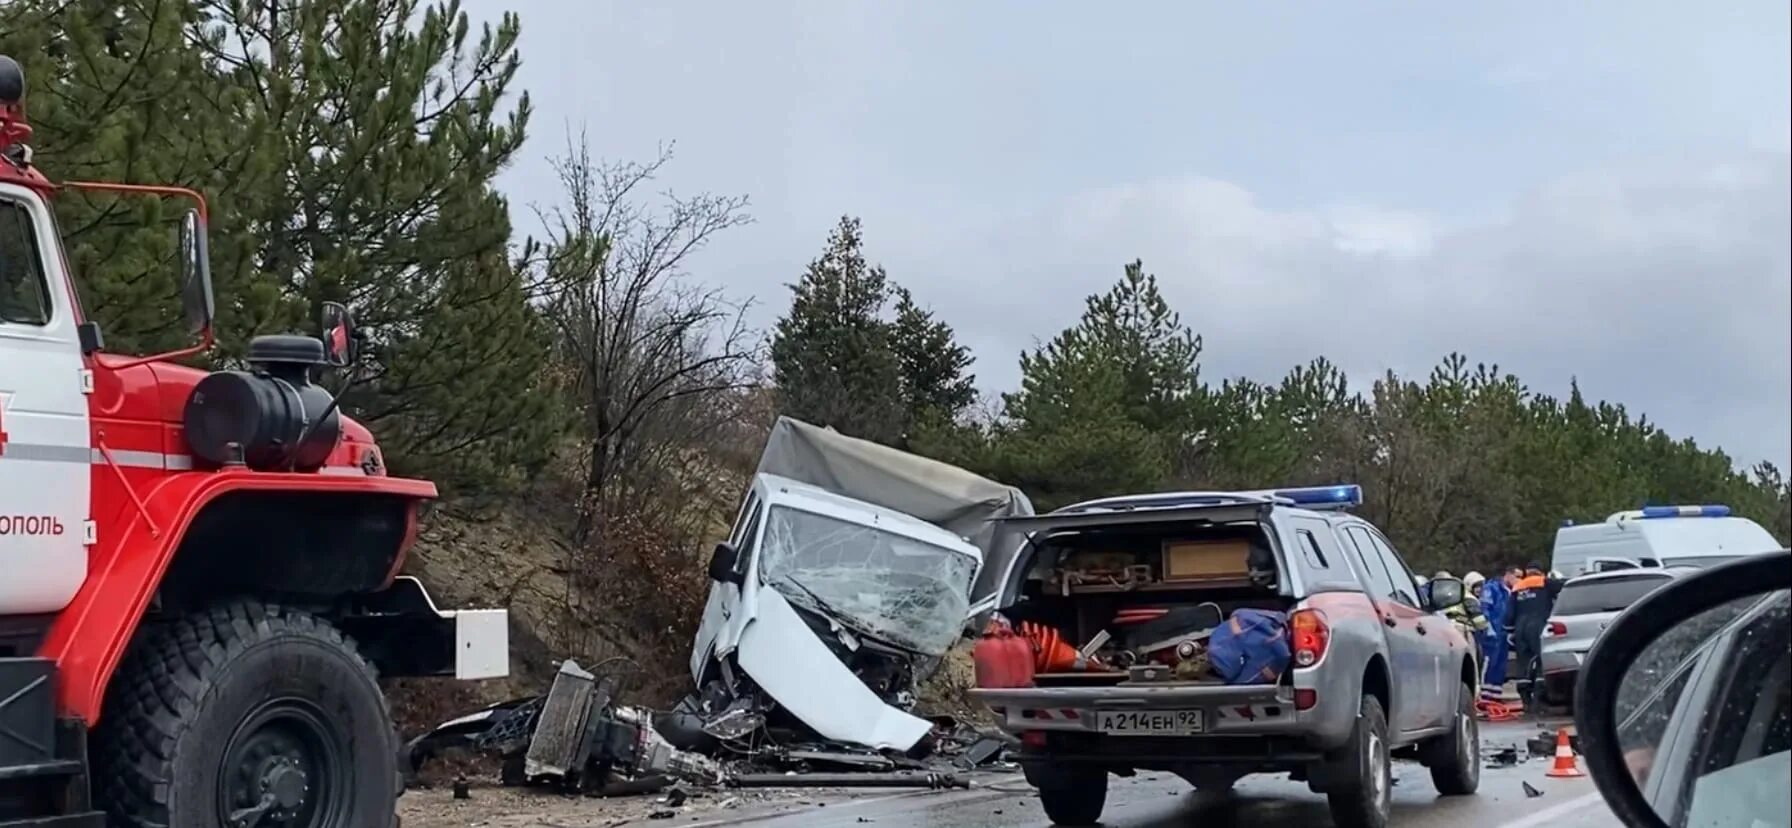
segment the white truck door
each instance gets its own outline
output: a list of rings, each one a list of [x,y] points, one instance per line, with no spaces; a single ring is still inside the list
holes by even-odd
[[[26,189],[0,184],[0,573],[0,615],[56,612],[62,609],[78,590],[86,575],[85,523],[90,513],[91,445],[76,313],[66,286],[54,228],[46,207]]]
[[[738,641],[740,625],[745,619],[737,619],[741,596],[741,587],[728,583],[712,581],[697,635],[693,645],[690,664],[693,680],[700,683],[711,660],[720,652],[724,654]],[[740,556],[740,562],[744,567],[747,558],[754,550],[751,541],[761,525],[762,502],[756,487],[750,490],[728,539]]]

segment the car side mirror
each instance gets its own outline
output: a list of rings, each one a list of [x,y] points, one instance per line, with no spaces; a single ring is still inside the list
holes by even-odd
[[[353,364],[357,349],[357,338],[352,314],[344,304],[333,302],[327,302],[322,305],[321,324],[321,337],[325,347],[327,364],[333,367],[342,368]]]
[[[737,570],[739,554],[733,544],[724,541],[717,544],[712,553],[708,568],[708,573],[711,580],[720,583],[742,584],[745,576]]]
[[[1637,600],[1601,633],[1578,673],[1575,724],[1588,770],[1619,823],[1633,826],[1782,824],[1792,802],[1786,780],[1792,767],[1792,552],[1780,551],[1750,556],[1672,581]]]
[[[189,209],[180,222],[178,244],[181,269],[181,296],[183,312],[191,334],[199,334],[211,326],[215,313],[215,306],[209,264],[209,255],[206,222],[197,209]]]
[[[1428,585],[1431,611],[1443,611],[1464,603],[1465,590],[1461,580],[1454,578],[1440,578],[1429,580]]]

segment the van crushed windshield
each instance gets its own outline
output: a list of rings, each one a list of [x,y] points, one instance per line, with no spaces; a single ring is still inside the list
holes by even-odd
[[[833,618],[854,631],[931,657],[943,654],[957,638],[969,610],[968,592],[979,561],[962,553],[891,532],[784,506],[772,507],[762,543],[762,570],[766,584],[778,589],[792,603]]]

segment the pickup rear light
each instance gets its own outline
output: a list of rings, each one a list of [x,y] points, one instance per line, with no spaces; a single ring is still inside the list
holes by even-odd
[[[1316,665],[1322,660],[1329,646],[1330,630],[1323,613],[1316,609],[1299,609],[1290,616],[1292,655],[1295,666],[1304,668]]]
[[[1047,744],[1046,734],[1042,731],[1036,730],[1024,731],[1021,735],[1021,740],[1024,747],[1034,750],[1042,750],[1046,748]]]
[[[1545,634],[1545,636],[1554,637],[1566,636],[1568,631],[1564,623],[1558,620],[1549,620]]]

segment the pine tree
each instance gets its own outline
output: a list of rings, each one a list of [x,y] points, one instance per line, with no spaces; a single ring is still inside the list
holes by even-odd
[[[902,439],[908,412],[903,399],[903,366],[893,347],[891,326],[880,316],[892,293],[885,270],[867,262],[862,250],[862,232],[858,218],[844,217],[829,236],[826,248],[794,286],[791,308],[776,324],[770,350],[774,378],[785,414],[867,439],[892,445]]]
[[[554,401],[542,377],[548,342],[517,267],[509,258],[508,207],[491,182],[522,144],[529,107],[526,94],[509,103],[519,25],[513,14],[476,35],[456,2],[423,6],[416,0],[197,3],[190,0],[18,0],[9,7],[4,48],[28,58],[40,165],[52,178],[178,184],[202,191],[211,207],[210,252],[218,310],[219,353],[227,363],[240,358],[250,337],[314,329],[317,309],[325,300],[346,302],[372,339],[359,379],[343,403],[388,441],[394,468],[418,473],[486,477],[518,463],[538,463],[558,429]],[[186,343],[175,302],[174,209],[153,199],[74,198],[57,205],[89,314],[100,321],[112,350],[143,353]]]
[[[177,184],[194,188],[208,196],[214,281],[228,341],[231,323],[278,314],[279,290],[259,271],[230,266],[237,252],[252,245],[231,192],[232,182],[256,180],[243,166],[257,166],[236,116],[243,92],[222,80],[188,38],[201,14],[196,3],[185,0],[17,0],[7,3],[0,50],[22,61],[28,78],[27,109],[34,128],[35,164],[54,180]],[[190,336],[180,321],[175,223],[188,204],[145,197],[119,197],[63,191],[55,206],[88,318],[100,322],[110,349],[125,352],[155,352],[190,344]],[[232,153],[238,164],[216,163]]]
[[[847,433],[909,449],[949,438],[976,397],[974,377],[967,372],[973,361],[968,349],[958,344],[952,328],[920,305],[908,290],[892,283],[881,266],[870,265],[864,257],[860,220],[844,216],[828,238],[828,247],[794,286],[792,306],[775,328],[770,355],[784,413]]]
[[[1128,419],[1148,431],[1180,439],[1189,436],[1197,424],[1204,397],[1198,365],[1202,339],[1186,328],[1161,294],[1154,275],[1145,274],[1140,261],[1127,264],[1123,278],[1106,293],[1087,297],[1081,320],[1041,348],[1021,357],[1022,387],[1018,393],[1005,395],[1008,416],[1021,423],[1047,425],[1059,421],[1073,405],[1069,397],[1094,390],[1079,386],[1079,380],[1105,373],[1105,365],[1118,372],[1117,383],[1107,390]]]
[[[891,325],[890,342],[901,371],[901,393],[907,406],[909,423],[952,423],[976,401],[975,377],[967,372],[973,361],[968,349],[958,344],[951,327],[917,304],[907,289],[898,287],[894,290],[896,301],[894,321]]]
[[[1021,390],[1004,396],[1006,424],[997,432],[999,467],[1009,469],[1010,482],[1037,493],[1035,499],[1050,505],[1082,497],[1159,487],[1189,462],[1208,397],[1197,373],[1201,339],[1188,330],[1160,293],[1156,281],[1137,260],[1127,265],[1122,279],[1106,293],[1087,297],[1082,318],[1042,347],[1021,356]]]
[[[346,405],[401,449],[394,466],[442,476],[483,479],[513,462],[538,463],[560,430],[553,400],[541,376],[549,345],[518,268],[509,258],[508,206],[491,182],[521,147],[530,106],[526,93],[510,101],[520,27],[514,13],[476,33],[456,2],[422,4],[416,0],[312,0],[306,3],[264,2],[208,5],[201,43],[234,86],[245,91],[235,120],[246,137],[239,157],[266,174],[254,177],[254,193],[233,193],[257,243],[235,266],[266,274],[278,284],[286,313],[239,322],[239,336],[310,323],[322,301],[345,301],[373,337],[363,381]]]

